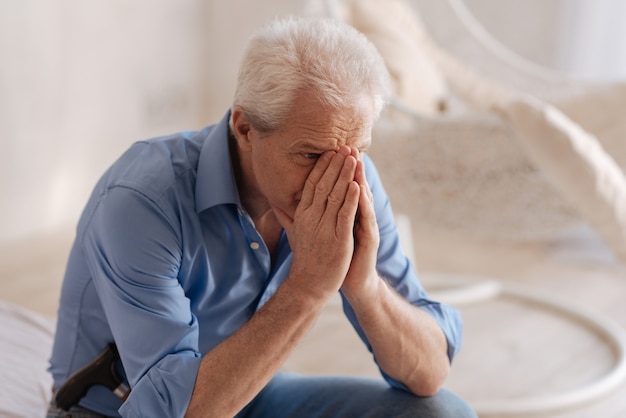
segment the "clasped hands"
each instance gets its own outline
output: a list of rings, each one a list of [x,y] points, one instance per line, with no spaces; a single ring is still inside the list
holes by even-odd
[[[357,150],[343,145],[336,151],[327,151],[321,155],[305,182],[301,199],[292,218],[280,211],[275,214],[285,229],[293,254],[290,280],[297,280],[300,288],[314,296],[327,298],[341,289],[349,297],[363,297],[377,285],[376,260],[379,243],[379,233],[373,203],[373,197],[365,176],[364,165]]]

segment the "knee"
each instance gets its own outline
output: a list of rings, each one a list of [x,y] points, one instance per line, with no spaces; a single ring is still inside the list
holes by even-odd
[[[455,394],[447,390],[443,389],[433,396],[426,398],[420,398],[419,405],[414,414],[406,416],[437,418],[477,418],[476,412],[471,408],[467,402]]]
[[[395,401],[391,404],[381,407],[388,412],[382,415],[403,418],[476,418],[477,414],[473,410],[465,401],[453,393],[442,388],[437,394],[430,397],[418,397],[405,392],[395,390]]]

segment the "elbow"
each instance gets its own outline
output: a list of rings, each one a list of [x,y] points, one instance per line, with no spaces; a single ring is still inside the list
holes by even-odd
[[[410,392],[419,397],[428,397],[433,396],[439,392],[448,376],[450,369],[450,365],[447,360],[446,362],[435,367],[429,367],[428,370],[424,370],[420,372],[416,371],[408,382],[405,383]]]
[[[422,383],[413,387],[409,387],[409,390],[415,395],[419,397],[430,397],[436,395],[442,387],[442,384],[430,383]]]

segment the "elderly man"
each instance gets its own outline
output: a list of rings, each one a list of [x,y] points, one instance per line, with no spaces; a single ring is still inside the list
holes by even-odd
[[[389,202],[372,163],[365,155],[371,140],[371,129],[389,96],[388,74],[375,48],[353,28],[333,21],[286,18],[272,23],[253,36],[242,61],[233,106],[220,123],[201,130],[135,143],[101,178],[83,212],[69,259],[60,302],[57,333],[50,367],[58,391],[78,369],[91,362],[106,345],[115,343],[120,359],[116,369],[131,390],[124,401],[103,385],[94,385],[70,410],[78,416],[169,417],[341,417],[386,416],[462,417],[475,415],[461,399],[441,388],[461,341],[462,325],[456,310],[429,300],[401,249]],[[343,299],[345,313],[373,355],[385,380],[344,377],[309,377],[280,372],[281,366],[314,322],[328,300],[339,291]],[[53,402],[48,417],[67,416]]]

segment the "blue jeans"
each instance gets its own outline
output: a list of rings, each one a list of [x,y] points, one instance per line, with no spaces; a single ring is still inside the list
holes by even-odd
[[[94,412],[86,409],[79,406],[75,406],[71,407],[67,412],[53,405],[51,405],[48,410],[46,418],[108,418],[103,415]]]
[[[475,412],[461,399],[452,393],[444,389],[434,396],[421,398],[401,390],[394,389],[381,379],[369,379],[350,377],[326,376],[303,376],[292,373],[279,372],[270,382],[242,411],[237,414],[235,418],[393,418],[476,418]],[[72,418],[99,418],[103,416],[76,406],[70,410]],[[66,413],[56,408],[51,407],[46,418],[67,417]]]
[[[331,376],[303,376],[291,373],[279,372],[265,388],[238,414],[236,418],[378,418],[386,417],[403,418],[476,418],[476,414],[464,401],[452,393],[443,389],[433,397],[418,397],[404,391],[391,388],[384,380]]]

